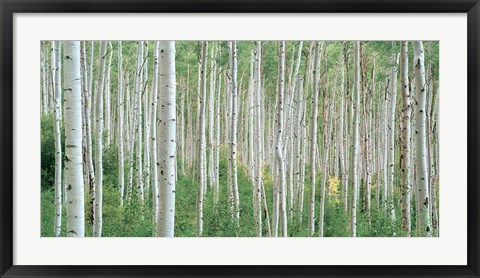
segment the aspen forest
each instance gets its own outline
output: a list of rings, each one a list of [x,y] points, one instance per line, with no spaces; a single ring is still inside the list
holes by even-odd
[[[41,237],[439,237],[439,42],[435,41],[42,41],[40,46],[41,164]]]

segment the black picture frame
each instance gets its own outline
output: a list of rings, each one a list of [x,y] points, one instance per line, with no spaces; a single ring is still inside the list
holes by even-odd
[[[480,206],[478,162],[480,155],[478,144],[480,140],[479,115],[477,110],[480,105],[479,37],[480,33],[479,24],[480,5],[479,0],[339,0],[156,0],[123,0],[117,1],[103,0],[99,1],[89,0],[0,0],[1,24],[0,58],[1,63],[0,80],[1,89],[0,98],[0,182],[0,277],[222,277],[226,276],[245,277],[374,277],[480,277],[479,259],[479,232]],[[13,132],[13,17],[14,13],[132,13],[201,13],[205,12],[218,13],[356,13],[467,13],[468,55],[468,221],[467,236],[468,243],[467,254],[468,264],[464,266],[407,266],[377,266],[373,265],[357,266],[214,266],[31,266],[13,265],[13,185],[13,147],[15,143]]]

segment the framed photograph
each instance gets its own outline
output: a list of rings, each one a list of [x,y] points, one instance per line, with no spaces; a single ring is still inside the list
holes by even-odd
[[[263,277],[372,277],[480,277],[479,256],[479,195],[477,174],[479,84],[479,2],[446,0],[402,1],[254,1],[162,0],[140,1],[1,1],[1,126],[0,277],[208,277],[212,276]]]

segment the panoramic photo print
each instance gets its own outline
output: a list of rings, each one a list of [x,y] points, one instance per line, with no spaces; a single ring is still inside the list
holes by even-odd
[[[439,41],[42,41],[40,46],[41,152],[41,237],[439,237]]]

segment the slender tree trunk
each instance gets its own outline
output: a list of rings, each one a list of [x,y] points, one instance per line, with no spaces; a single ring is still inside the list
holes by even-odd
[[[81,116],[82,112],[81,103],[81,82],[80,59],[80,41],[68,41],[64,43],[64,57],[63,55],[65,69],[64,76],[65,110],[65,178],[67,194],[67,201],[66,205],[67,215],[67,237],[84,237],[85,220],[84,213],[84,195],[82,155],[82,123]]]
[[[151,162],[153,199],[154,223],[157,228],[157,219],[159,219],[159,209],[160,197],[158,183],[158,158],[157,149],[157,104],[159,96],[158,97],[159,75],[159,68],[160,42],[155,40],[154,49],[154,63],[153,90],[151,108],[152,115],[151,116],[151,156],[152,160]],[[164,62],[169,63],[168,58],[162,57]],[[168,64],[166,66],[161,65],[165,67],[168,75]],[[184,158],[182,156],[182,161]]]
[[[93,90],[92,92],[93,76],[94,50],[94,42],[92,41],[90,45],[90,64],[89,75],[90,79],[88,83],[88,90],[85,103],[86,109],[85,115],[86,119],[85,121],[86,125],[87,139],[87,159],[88,175],[89,201],[89,206],[88,210],[89,214],[89,223],[94,229],[95,217],[94,207],[95,197],[95,181],[93,153],[92,134],[92,123],[91,118],[92,104]]]
[[[208,121],[209,119],[208,129],[209,135],[208,133],[209,140],[208,147],[209,151],[208,168],[209,184],[212,188],[216,182],[215,177],[215,172],[214,159],[215,161],[214,152],[215,147],[214,138],[214,109],[216,89],[216,74],[217,66],[215,61],[216,55],[215,51],[216,49],[214,41],[211,48],[211,60],[210,81],[208,105]]]
[[[55,122],[54,126],[55,140],[55,217],[54,232],[57,238],[60,234],[61,230],[62,214],[62,158],[61,137],[61,133],[62,95],[61,72],[61,42],[57,41],[54,42],[55,48],[54,52],[55,54],[55,88],[54,97],[55,95],[54,104],[55,102],[54,111],[54,118]]]
[[[314,62],[314,69],[313,74],[314,78],[313,83],[312,116],[311,149],[310,165],[311,169],[310,173],[311,175],[311,189],[309,213],[308,232],[308,236],[313,236],[315,229],[314,221],[315,209],[315,198],[316,176],[316,149],[317,135],[318,101],[319,89],[320,69],[319,44],[318,40],[315,44],[314,55],[315,55]]]
[[[398,58],[397,54],[392,54],[392,61],[394,64],[391,70],[390,85],[391,101],[389,123],[389,139],[388,166],[388,176],[389,180],[388,191],[389,189],[388,195],[389,213],[391,222],[394,223],[396,219],[395,215],[394,196],[394,190],[395,168],[395,126],[396,107],[397,85],[397,68]]]
[[[148,195],[150,191],[150,181],[151,177],[150,174],[151,170],[150,165],[150,143],[151,139],[150,130],[150,121],[151,123],[150,114],[150,92],[148,80],[148,57],[149,53],[148,42],[149,41],[145,42],[144,65],[144,71],[143,75],[144,85],[142,94],[143,108],[143,128],[144,132],[143,155],[143,169],[144,191],[144,198],[148,198]],[[175,177],[176,175],[176,168],[175,170]],[[152,88],[153,91],[153,85]]]
[[[428,130],[429,136],[429,156],[430,178],[430,192],[432,221],[433,235],[438,237],[438,219],[437,190],[436,185],[438,178],[438,154],[435,153],[438,148],[438,135],[437,133],[438,127],[436,110],[438,101],[438,92],[435,86],[434,66],[430,64],[430,79],[429,93],[431,101],[429,113],[429,126]]]
[[[218,85],[217,91],[216,95],[217,95],[216,109],[215,116],[216,114],[215,137],[215,173],[214,196],[214,205],[218,204],[219,196],[219,175],[220,153],[220,147],[221,143],[220,136],[220,114],[221,92],[221,87],[222,83],[221,76],[222,78],[221,70],[219,70],[220,74],[219,74],[217,83]]]
[[[107,144],[108,146],[111,142],[111,121],[112,123],[111,116],[111,104],[110,106],[111,97],[110,92],[111,94],[111,69],[113,54],[113,48],[111,44],[111,42],[109,42],[110,47],[108,63],[106,76],[105,91],[105,130],[106,134]]]
[[[341,86],[340,91],[341,95],[340,100],[340,112],[339,119],[340,117],[339,129],[340,151],[340,170],[341,174],[342,186],[343,187],[342,192],[344,208],[345,212],[349,211],[348,210],[348,189],[347,176],[345,146],[344,134],[345,102],[344,97],[346,93],[345,90],[345,74],[346,52],[345,54],[346,48],[344,43],[342,46],[343,54],[344,58],[341,63]]]
[[[158,153],[158,180],[159,194],[162,198],[159,205],[159,209],[157,224],[157,236],[170,237],[174,236],[175,203],[176,185],[175,175],[176,139],[176,104],[175,41],[159,41],[160,54],[159,56],[160,72],[159,83],[158,106],[158,124],[157,135],[158,139],[157,143]]]
[[[278,134],[276,140],[276,157],[279,169],[280,176],[278,181],[276,182],[280,183],[277,186],[279,191],[280,203],[280,219],[282,235],[284,237],[288,237],[287,230],[287,222],[286,199],[287,192],[286,191],[286,178],[285,159],[283,153],[283,138],[284,102],[284,88],[285,80],[284,82],[285,74],[285,41],[280,41],[279,65],[278,80],[277,115],[277,130]]]
[[[80,59],[81,63],[82,90],[82,144],[83,174],[83,178],[85,185],[85,191],[88,186],[89,175],[88,170],[88,162],[87,129],[87,120],[86,115],[87,115],[88,89],[89,77],[87,71],[87,66],[86,42],[81,40],[81,55]]]
[[[205,167],[205,151],[206,147],[205,138],[205,123],[206,89],[206,61],[208,50],[208,42],[202,42],[201,59],[201,67],[200,76],[201,80],[199,80],[201,85],[200,90],[200,100],[199,104],[200,112],[199,120],[200,126],[200,149],[198,153],[199,159],[199,172],[200,182],[198,190],[197,201],[197,217],[196,232],[196,236],[202,236],[203,230],[203,220],[204,194],[206,186]]]
[[[289,218],[293,220],[294,208],[296,203],[296,199],[300,180],[298,165],[300,154],[299,155],[300,141],[298,135],[299,127],[300,125],[298,121],[298,113],[294,113],[300,110],[299,96],[297,92],[298,74],[302,57],[303,41],[300,41],[298,45],[298,50],[296,53],[292,53],[292,59],[295,59],[295,65],[291,64],[291,69],[294,70],[290,72],[289,81],[290,102],[288,116],[290,119],[285,125],[289,124],[288,129],[289,131],[287,139],[290,141],[286,144],[290,149],[288,168],[289,185],[288,192],[288,202]]]
[[[367,214],[368,222],[370,225],[372,221],[371,212],[371,204],[372,184],[374,168],[373,162],[375,157],[374,141],[375,131],[373,120],[373,115],[374,113],[373,106],[375,95],[376,73],[376,61],[373,57],[373,63],[371,75],[371,87],[369,95],[368,104],[371,107],[367,108],[367,99],[365,99],[365,104],[366,114],[368,117],[365,116],[366,124],[366,139],[367,173],[367,198],[366,196],[367,204]]]
[[[185,168],[186,160],[185,139],[185,124],[186,126],[185,117],[185,96],[187,93],[188,89],[188,85],[187,84],[185,91],[181,92],[180,101],[180,146],[181,154],[180,152],[181,158],[181,171],[183,176],[187,175],[186,174]],[[188,79],[189,75],[187,72],[187,79],[186,83],[188,84]],[[153,118],[152,123],[152,129],[154,125],[154,120]],[[151,98],[153,99],[157,98],[155,96]],[[155,165],[153,161],[152,159],[152,164]],[[152,156],[154,155],[152,149]],[[154,135],[153,130],[152,130],[152,135],[153,133]]]
[[[256,204],[256,224],[257,235],[260,236],[262,235],[262,226],[261,209],[261,205],[260,198],[264,197],[266,200],[264,193],[262,195],[262,168],[263,164],[261,126],[261,62],[262,54],[261,41],[256,41],[255,60],[255,104],[256,126],[255,132],[256,140],[256,157],[255,162],[256,166],[255,177],[255,185],[256,199],[258,200]]]
[[[383,183],[384,187],[383,188],[383,192],[382,209],[387,213],[388,193],[389,192],[388,187],[389,183],[388,182],[388,154],[388,131],[388,88],[389,82],[388,79],[386,83],[383,114],[383,121],[384,129],[383,134],[384,140],[383,145],[384,143],[383,150],[384,148],[383,159],[383,179],[384,179]]]
[[[231,131],[231,138],[230,153],[231,157],[232,177],[232,186],[234,201],[234,210],[235,218],[238,225],[239,217],[239,195],[238,188],[237,165],[237,140],[238,134],[237,129],[237,104],[238,100],[237,73],[237,42],[233,40],[232,45],[232,57],[231,55],[232,63],[232,96]]]
[[[103,207],[102,209],[103,201],[103,131],[103,113],[104,91],[105,74],[106,54],[107,45],[105,41],[100,41],[100,51],[99,62],[100,68],[98,82],[98,90],[96,96],[96,130],[95,137],[96,135],[95,148],[95,171],[97,175],[97,182],[95,190],[94,213],[95,224],[94,235],[96,237],[101,237],[103,221]]]
[[[144,194],[144,182],[143,163],[142,159],[143,141],[142,104],[142,96],[145,91],[145,86],[143,78],[144,70],[144,41],[140,41],[138,44],[138,53],[136,79],[136,93],[135,91],[136,114],[134,118],[135,123],[136,134],[137,138],[136,139],[136,167],[137,194],[139,202],[143,204],[145,199]]]
[[[135,100],[134,95],[130,95],[129,75],[127,71],[126,78],[126,100],[128,111],[128,117],[127,126],[129,130],[128,135],[128,141],[129,149],[128,147],[129,170],[129,181],[127,193],[127,198],[129,202],[132,200],[133,190],[134,161],[135,133],[135,129],[134,125],[135,119]],[[134,81],[134,85],[132,89],[135,91],[136,81]]]
[[[122,51],[122,41],[119,41],[118,44],[118,104],[119,110],[118,114],[119,130],[118,132],[119,136],[119,141],[118,139],[119,144],[118,148],[119,162],[119,174],[118,181],[119,179],[120,199],[120,203],[122,207],[124,203],[125,182],[124,167],[124,137],[123,139],[124,133],[123,127],[124,123],[124,107],[123,84],[123,67],[122,62],[123,64]]]
[[[359,144],[360,146],[359,125],[360,94],[360,41],[355,41],[354,49],[355,51],[355,71],[354,104],[354,109],[353,126],[354,130],[353,137],[353,185],[352,206],[350,228],[350,235],[355,238],[357,234],[357,209],[359,189]]]
[[[413,44],[414,48],[415,82],[415,86],[416,90],[415,94],[417,105],[415,119],[416,124],[415,128],[416,140],[416,160],[415,164],[416,168],[416,176],[417,198],[419,202],[418,207],[419,207],[418,214],[419,224],[417,228],[417,236],[431,236],[431,217],[429,209],[429,196],[427,160],[426,127],[426,95],[425,76],[423,41],[414,41]]]
[[[303,126],[304,118],[303,81],[303,77],[297,75],[297,95],[298,107],[296,117],[295,142],[295,159],[294,172],[296,180],[295,183],[296,185],[294,193],[296,198],[294,203],[295,209],[295,214],[299,221],[299,215],[302,210],[300,207],[301,202],[299,198],[303,198],[304,184],[303,180],[302,161],[303,150],[302,148],[305,143],[303,141]]]
[[[47,82],[46,63],[46,57],[45,53],[42,49],[40,55],[41,53],[41,71],[42,91],[42,106],[41,104],[42,113],[45,114],[48,112],[48,95]],[[44,49],[43,45],[42,43],[42,47]]]
[[[410,94],[408,83],[408,42],[402,40],[401,45],[401,84],[403,100],[403,122],[402,143],[401,179],[402,191],[402,227],[407,237],[411,236],[411,221],[410,216],[411,190],[411,186],[410,182],[411,178],[411,173],[410,169],[411,165],[410,156],[411,148],[410,144],[411,138],[411,121],[410,117],[411,113]]]
[[[257,213],[257,208],[256,203],[260,200],[256,200],[255,185],[255,157],[254,130],[255,101],[254,98],[255,66],[255,51],[256,50],[252,49],[250,57],[250,69],[248,89],[248,148],[249,168],[249,172],[253,186],[253,196],[254,218]],[[256,227],[259,225],[255,225]]]
[[[55,97],[56,77],[56,55],[58,54],[56,49],[55,42],[56,41],[50,41],[51,46],[50,49],[50,62],[49,67],[50,65],[49,76],[50,76],[49,83],[50,89],[49,94],[50,94],[49,98],[50,107],[51,111],[54,111],[55,105]],[[62,118],[62,115],[59,117]]]

